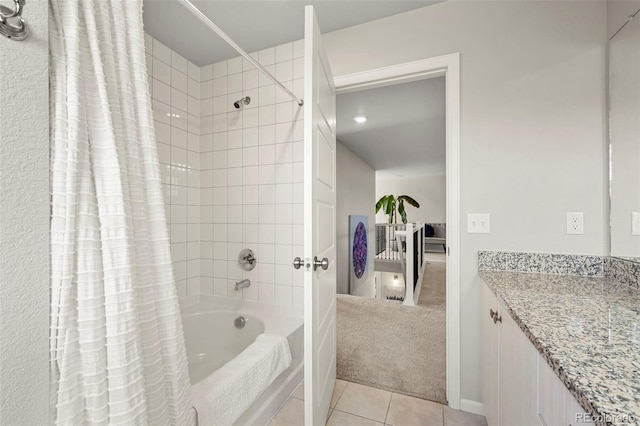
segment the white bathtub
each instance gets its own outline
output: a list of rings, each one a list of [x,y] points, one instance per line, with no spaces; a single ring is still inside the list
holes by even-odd
[[[236,311],[201,310],[201,311],[183,315],[183,322],[185,341],[187,348],[190,378],[193,385],[203,379],[232,359],[255,341],[256,337],[265,331],[264,323],[254,316],[247,314],[241,314]],[[246,319],[245,326],[239,329],[234,326],[234,321],[241,316]]]
[[[303,372],[303,326],[302,317],[295,315],[278,315],[271,313],[272,307],[244,303],[241,307],[232,308],[202,302],[182,308],[182,318],[189,365],[189,371],[192,385],[200,381],[235,357],[255,341],[256,337],[262,333],[280,334],[286,336],[289,342],[292,356],[292,365],[277,378],[237,421],[236,425],[265,425],[302,380]],[[234,322],[240,315],[246,319],[246,325],[240,329],[235,327]]]

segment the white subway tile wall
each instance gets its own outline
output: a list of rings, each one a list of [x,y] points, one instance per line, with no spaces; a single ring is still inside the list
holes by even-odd
[[[200,68],[190,62],[150,36],[145,34],[146,56],[160,163],[167,218],[171,241],[171,250],[177,291],[180,298],[200,294],[201,263],[200,170],[201,157],[200,150],[201,117],[200,102],[201,87],[200,78]]]
[[[303,253],[303,109],[240,56],[232,59],[200,68],[200,101],[199,110],[201,121],[200,168],[200,293],[205,294],[301,308],[303,299],[303,274],[292,267],[292,258]],[[252,55],[300,98],[303,94],[303,43],[299,41],[263,50]],[[252,272],[241,271],[236,258],[243,248],[255,250],[258,264]],[[250,279],[253,285],[240,291],[234,291],[235,282],[244,278]],[[232,103],[246,96],[251,97],[251,103],[237,110]]]
[[[199,68],[146,34],[146,54],[153,108],[177,290],[181,298],[201,294],[257,301],[263,303],[301,308],[303,300],[303,274],[291,267],[292,258],[303,253],[303,110],[272,82],[241,57]],[[254,57],[299,97],[303,97],[303,42],[298,41],[253,53]],[[241,271],[236,258],[243,248],[255,250],[259,264],[252,272]],[[249,278],[253,285],[240,291],[234,291],[235,281]],[[246,96],[251,97],[251,103],[237,110],[232,103]]]

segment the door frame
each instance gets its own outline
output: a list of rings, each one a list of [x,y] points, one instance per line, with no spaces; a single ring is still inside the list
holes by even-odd
[[[449,406],[454,409],[460,409],[461,400],[460,393],[461,381],[460,364],[460,315],[460,179],[460,54],[456,53],[383,67],[337,77],[334,78],[337,95],[367,89],[387,86],[441,76],[445,76],[446,92],[446,192],[447,240],[446,309],[446,392]],[[474,411],[472,407],[464,406],[463,410]]]

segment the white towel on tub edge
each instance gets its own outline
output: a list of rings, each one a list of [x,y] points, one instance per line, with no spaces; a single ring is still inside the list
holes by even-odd
[[[288,341],[285,336],[270,334],[260,334],[250,346],[233,359],[204,379],[192,386],[192,403],[197,412],[198,426],[231,426],[266,389],[277,377],[291,365],[292,359]]]

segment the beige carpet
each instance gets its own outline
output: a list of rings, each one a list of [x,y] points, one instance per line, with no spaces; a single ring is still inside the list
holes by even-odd
[[[421,306],[438,308],[444,310],[446,303],[446,263],[435,261],[426,264],[426,267],[420,294],[417,305]]]
[[[444,263],[428,263],[425,276],[432,275],[423,284],[418,307],[404,306],[397,302],[344,295],[337,295],[337,377],[341,379],[442,403],[446,405],[445,332]]]

